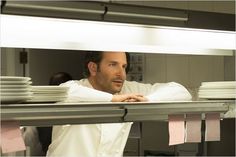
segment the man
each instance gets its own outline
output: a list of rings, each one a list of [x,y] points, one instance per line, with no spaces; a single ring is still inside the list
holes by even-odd
[[[69,89],[67,102],[92,101],[130,102],[139,101],[156,101],[187,100],[191,100],[191,96],[187,90],[181,85],[173,82],[164,84],[157,83],[153,85],[149,84],[144,84],[136,82],[125,81],[126,77],[127,60],[125,52],[91,52],[86,55],[85,60],[86,69],[85,72],[87,78],[79,81],[70,81],[61,85],[64,86],[68,86]],[[79,156],[83,157],[106,156],[122,156],[123,152],[128,136],[132,123],[119,123],[79,125],[61,126],[53,126],[52,144],[49,147],[47,155],[50,156]]]

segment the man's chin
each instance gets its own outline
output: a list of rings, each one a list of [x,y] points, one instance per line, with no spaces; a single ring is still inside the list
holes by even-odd
[[[112,90],[113,94],[118,93],[121,91],[121,88],[113,88]]]
[[[112,86],[112,90],[115,91],[116,91],[116,93],[121,91],[123,84],[124,83],[114,83]]]

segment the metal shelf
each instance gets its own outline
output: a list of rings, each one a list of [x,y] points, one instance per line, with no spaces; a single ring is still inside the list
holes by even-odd
[[[137,105],[139,104],[135,105],[126,106],[127,110],[128,110],[128,114],[125,116],[124,121],[139,121],[162,120],[168,120],[168,115],[173,114],[184,114],[197,113],[201,113],[202,115],[202,119],[206,118],[205,117],[205,113],[216,112],[222,113],[222,118],[224,118],[224,112],[225,114],[229,110],[229,106],[235,103],[233,102],[235,101],[193,101],[191,102],[170,102],[158,103],[158,105],[154,103],[150,103],[147,105],[141,105],[143,106]]]
[[[125,109],[120,108],[119,106],[109,105],[105,106],[100,104],[89,104],[85,103],[79,104],[54,104],[47,104],[10,104],[2,105],[1,110],[1,120],[16,120],[20,121],[20,124],[24,126],[48,126],[53,125],[76,124],[99,123],[118,122],[122,122],[123,117],[125,113]]]
[[[203,101],[181,102],[146,102],[124,103],[123,102],[117,103],[106,102],[92,103],[79,103],[75,104],[67,103],[66,104],[60,103],[53,103],[31,104],[1,104],[1,121],[15,120],[20,121],[21,126],[47,126],[54,125],[77,124],[106,123],[112,123],[134,121],[166,120],[167,120],[169,114],[201,113],[204,119],[204,113],[214,112],[218,112],[223,114],[230,110],[235,109],[235,100],[223,100],[221,101]]]

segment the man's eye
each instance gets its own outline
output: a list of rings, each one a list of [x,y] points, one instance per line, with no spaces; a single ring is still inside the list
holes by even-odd
[[[110,66],[116,66],[116,64],[115,63],[111,63],[111,64],[108,65]]]

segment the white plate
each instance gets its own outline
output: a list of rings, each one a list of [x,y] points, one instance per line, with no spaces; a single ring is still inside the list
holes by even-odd
[[[236,93],[228,94],[230,93],[199,93],[199,95],[235,95],[236,97]]]
[[[12,88],[16,88],[14,89],[19,88],[31,88],[31,85],[23,84],[21,85],[1,85],[0,87],[1,89]]]
[[[32,95],[32,92],[19,92],[21,93],[13,92],[1,92],[0,96],[1,95],[2,96],[28,96]]]
[[[43,96],[50,97],[55,97],[53,96],[60,97],[66,97],[67,95],[67,93],[33,93],[33,96],[38,97],[45,97]]]
[[[236,89],[236,86],[230,86],[222,85],[224,86],[220,85],[215,86],[209,85],[205,86],[200,86],[199,89]]]
[[[200,84],[204,86],[205,85],[215,85],[213,86],[217,85],[215,86],[220,85],[224,86],[222,85],[236,86],[236,81],[217,81],[213,82],[203,82]]]
[[[198,93],[198,95],[210,95],[208,96],[214,95],[212,96],[217,95],[235,95],[236,97],[235,93],[225,93],[227,92],[223,93],[218,92],[210,93],[206,93],[200,92],[202,93]]]
[[[28,81],[32,79],[30,77],[26,77],[12,76],[0,76],[0,80],[3,81],[3,80],[8,81],[12,81],[17,80],[15,81],[22,80]]]
[[[236,89],[232,88],[219,88],[221,89],[215,88],[217,89],[209,88],[205,88],[207,89],[200,88],[199,91],[210,91],[208,92],[213,91],[233,91],[231,92],[236,91]]]
[[[52,99],[53,100],[26,100],[26,102],[33,103],[43,103],[46,102],[44,103],[49,102],[57,102],[64,101],[64,99],[60,100],[56,100]]]
[[[32,86],[32,91],[35,92],[40,92],[38,91],[45,92],[50,92],[48,91],[55,92],[67,92],[69,88],[70,87],[55,86]]]
[[[26,101],[29,102],[56,102],[63,101],[67,98],[65,97],[34,97],[31,99]]]
[[[0,98],[1,102],[16,102],[28,100],[32,98],[31,96],[1,96]]]
[[[236,97],[236,95],[234,94],[216,94],[212,95],[203,94],[199,95],[199,98],[216,99],[235,99]]]
[[[216,93],[223,93],[221,94],[227,93],[236,94],[236,90],[234,89],[222,89],[220,90],[199,90],[198,94],[199,93],[211,93],[209,94],[213,93],[211,94]]]
[[[234,98],[235,100],[236,96],[233,94],[217,94],[211,95],[201,94],[197,96],[200,98],[211,98],[218,99],[216,98],[224,99],[222,98],[229,99],[233,99]]]
[[[28,92],[32,90],[29,88],[8,88],[4,89],[0,88],[0,92],[13,92],[11,93],[15,92],[13,93],[18,92]]]
[[[32,86],[32,89],[42,90],[40,89],[47,90],[66,90],[70,87],[56,86]]]
[[[64,99],[67,97],[65,96],[34,96],[34,94],[32,99]]]
[[[67,91],[60,91],[54,90],[56,91],[52,90],[48,90],[44,91],[33,91],[34,94],[61,94],[59,95],[63,94],[67,95]]]
[[[0,81],[0,84],[3,85],[22,85],[23,84],[28,85],[32,84],[32,81]]]
[[[236,86],[200,86],[199,89],[205,90],[212,89],[236,89]]]
[[[200,88],[236,88],[236,82],[234,81],[227,81],[223,82],[202,82]]]

